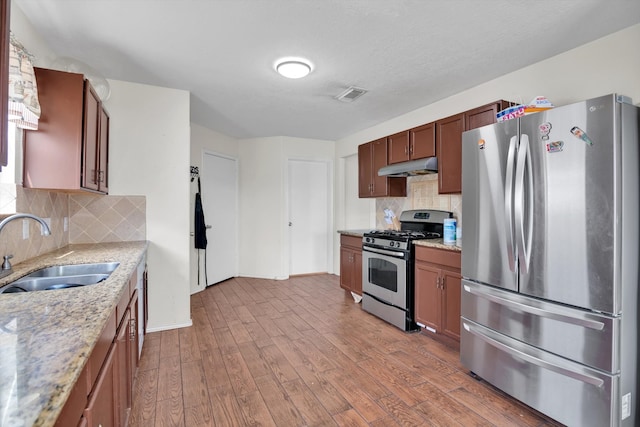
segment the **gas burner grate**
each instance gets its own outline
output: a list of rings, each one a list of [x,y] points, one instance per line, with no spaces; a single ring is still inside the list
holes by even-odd
[[[396,238],[396,239],[400,238],[409,240],[410,239],[414,240],[417,239],[434,239],[441,238],[441,234],[436,232],[425,231],[405,230],[373,230],[366,234],[366,236],[371,237],[381,237]]]

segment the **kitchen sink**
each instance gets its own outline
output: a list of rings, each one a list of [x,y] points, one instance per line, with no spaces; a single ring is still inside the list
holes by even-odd
[[[118,266],[118,262],[113,263],[100,263],[88,264],[66,265],[49,267],[34,271],[28,275],[6,285],[0,289],[0,293],[12,293],[62,289],[96,284],[105,281]]]
[[[39,269],[18,280],[35,277],[50,277],[71,276],[97,274],[105,274],[109,275],[119,266],[119,262],[113,262],[109,263],[96,263],[80,264],[55,266]]]

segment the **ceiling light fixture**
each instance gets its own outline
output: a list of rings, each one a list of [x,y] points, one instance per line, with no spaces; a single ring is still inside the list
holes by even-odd
[[[280,74],[285,77],[292,79],[296,79],[304,77],[308,75],[312,70],[312,66],[308,61],[301,58],[284,58],[277,61],[275,65],[275,70]]]

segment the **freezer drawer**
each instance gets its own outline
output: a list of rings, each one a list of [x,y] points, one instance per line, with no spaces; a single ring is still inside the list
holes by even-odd
[[[462,280],[461,316],[465,318],[516,339],[571,360],[612,373],[620,373],[620,350],[619,335],[621,319],[607,316],[558,304],[547,302],[465,280]]]
[[[461,362],[472,371],[485,380],[537,410],[566,425],[586,427],[619,426],[620,405],[617,391],[619,387],[619,375],[612,376],[586,367],[510,338],[463,318],[461,333]]]

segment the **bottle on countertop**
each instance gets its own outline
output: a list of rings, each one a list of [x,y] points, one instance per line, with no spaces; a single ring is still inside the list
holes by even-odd
[[[444,220],[443,229],[444,233],[443,238],[443,244],[454,245],[456,242],[456,218],[448,218]]]

